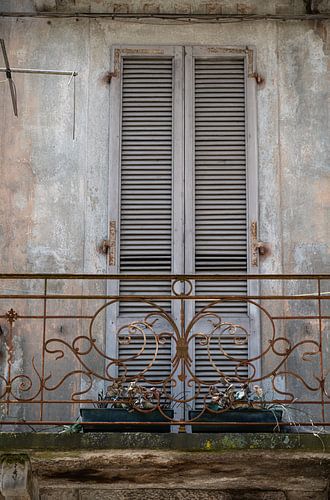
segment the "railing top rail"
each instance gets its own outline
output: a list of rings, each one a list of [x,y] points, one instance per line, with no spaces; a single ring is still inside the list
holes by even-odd
[[[317,280],[330,279],[330,273],[314,274],[246,274],[240,274],[158,274],[89,274],[33,273],[5,273],[0,275],[0,280],[21,279],[49,279],[57,280],[61,279],[72,280],[76,279],[83,280],[128,280],[126,281],[143,280],[147,281],[160,280],[168,281],[175,280],[193,280],[197,279],[200,281],[218,281],[231,280],[238,281],[243,279],[248,280]]]

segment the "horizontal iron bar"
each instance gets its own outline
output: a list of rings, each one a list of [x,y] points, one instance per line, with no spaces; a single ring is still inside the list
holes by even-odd
[[[330,422],[300,422],[296,424],[292,424],[289,422],[216,422],[190,421],[178,421],[170,420],[162,422],[149,422],[145,421],[141,422],[126,422],[128,421],[120,422],[97,422],[89,421],[87,422],[67,421],[17,421],[1,421],[1,425],[53,425],[58,426],[78,424],[86,425],[91,424],[98,426],[110,424],[111,425],[136,425],[137,427],[143,425],[198,425],[225,426],[229,425],[236,426],[252,426],[267,425],[275,427],[280,426],[306,426],[310,427],[323,426],[330,426]]]
[[[330,295],[290,295],[292,296],[284,295],[223,295],[142,295],[77,295],[37,294],[17,294],[9,295],[11,294],[2,295],[0,292],[0,299],[14,299],[37,300],[41,299],[60,300],[60,299],[67,300],[88,300],[103,300],[138,301],[140,300],[153,302],[159,300],[181,300],[179,299],[205,301],[209,300],[214,301],[218,300],[231,301],[240,301],[249,299],[254,300],[320,300],[330,300]]]
[[[32,316],[26,315],[18,315],[18,319],[38,319],[42,320],[45,319],[93,319],[95,316],[87,316],[79,315],[75,316],[71,315],[66,316],[62,315],[30,315]],[[329,320],[330,316],[319,315],[321,316],[291,316],[293,317],[287,316],[279,317],[271,316],[272,320],[293,320],[314,319],[318,319]],[[0,315],[0,316],[3,319],[8,317],[5,315]]]
[[[313,316],[272,316],[272,319],[275,320],[294,320],[313,319],[321,319],[319,318],[326,319],[330,319],[330,316],[321,315],[319,316],[315,315]]]
[[[325,20],[330,18],[330,13],[306,14],[226,14],[188,13],[144,13],[140,12],[132,13],[106,12],[57,12],[42,11],[38,12],[0,12],[0,16],[7,17],[19,17],[54,18],[105,18],[138,19],[143,18],[170,19],[186,19],[211,20],[215,21],[242,20],[285,20]]]
[[[30,279],[28,280],[39,279],[58,280],[63,279],[72,280],[76,279],[87,280],[114,280],[133,281],[137,280],[142,281],[151,281],[156,280],[160,281],[185,280],[212,281],[228,281],[251,280],[324,280],[330,280],[330,273],[316,274],[250,274],[246,273],[240,274],[156,274],[86,274],[35,273],[23,273],[19,274],[11,273],[1,273],[0,279],[4,280],[17,279]]]
[[[0,404],[61,404],[65,404],[69,403],[76,404],[87,404],[100,403],[100,400],[83,400],[63,400],[65,399],[57,400],[43,400],[37,399],[39,400],[0,400]],[[311,400],[296,400],[292,401],[288,400],[269,400],[265,401],[258,401],[259,404],[265,403],[266,404],[278,404],[283,406],[297,404],[320,405],[324,404],[326,405],[330,404],[330,400],[326,401],[318,400],[320,401]]]
[[[77,316],[70,315],[66,316],[62,315],[30,315],[32,316],[26,315],[18,315],[19,320],[20,319],[92,319],[95,317],[93,316],[75,315]],[[0,318],[7,318],[7,316],[5,315],[0,315]],[[327,319],[326,317],[323,319]]]

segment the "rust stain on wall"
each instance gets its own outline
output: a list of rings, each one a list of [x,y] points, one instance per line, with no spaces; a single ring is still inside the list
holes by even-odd
[[[237,6],[237,13],[240,14],[250,14],[255,13],[255,11],[256,9],[251,6],[252,5],[246,4],[242,4],[238,3]]]
[[[116,13],[129,13],[129,5],[126,3],[116,3],[114,4],[113,5],[113,12]]]
[[[206,3],[203,5],[202,3],[202,11],[206,13],[207,14],[222,14],[222,6],[220,3],[220,2],[215,1],[211,1]]]
[[[186,14],[190,14],[191,12],[191,3],[187,2],[185,2],[179,1],[181,2],[176,2],[174,5],[174,9],[175,13]]]

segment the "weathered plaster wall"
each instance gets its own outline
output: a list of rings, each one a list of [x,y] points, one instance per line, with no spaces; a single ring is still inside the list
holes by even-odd
[[[305,21],[267,21],[212,24],[154,20],[147,21],[71,18],[65,19],[1,18],[0,32],[5,41],[11,65],[21,67],[75,70],[79,73],[76,82],[76,140],[72,141],[72,121],[73,85],[68,86],[69,77],[15,75],[18,96],[19,118],[13,116],[7,84],[0,84],[1,125],[0,242],[0,272],[67,272],[106,273],[106,259],[98,250],[101,240],[107,236],[109,109],[109,88],[103,77],[109,68],[110,48],[112,44],[253,45],[257,50],[257,70],[266,80],[257,92],[260,220],[260,238],[271,244],[271,254],[261,263],[261,271],[266,273],[289,272],[330,272],[329,245],[329,119],[327,103],[329,84],[329,39],[326,21],[321,24]],[[220,2],[182,2],[162,2],[146,3],[130,2],[131,10],[165,11],[197,9],[216,10]],[[303,2],[242,2],[235,7],[236,11],[301,13],[305,10]],[[88,9],[91,2],[26,2],[23,9],[22,2],[5,2],[3,9],[28,10],[34,7],[45,10]],[[126,12],[127,3],[92,2],[94,8],[101,11],[111,7]],[[233,2],[222,2],[222,13],[232,12]],[[325,9],[327,2],[319,2],[319,10]],[[282,286],[277,282],[272,289],[279,291]]]
[[[70,69],[80,72],[77,79],[76,140],[71,139],[73,86],[66,77],[15,75],[18,95],[19,119],[13,116],[7,85],[1,85],[2,126],[1,131],[1,196],[2,202],[1,231],[1,272],[33,271],[60,272],[105,272],[106,260],[97,250],[100,242],[107,234],[109,90],[101,76],[109,69],[110,45],[121,43],[142,44],[185,44],[254,45],[257,49],[257,68],[267,81],[258,91],[259,190],[260,204],[260,238],[271,243],[272,253],[263,263],[262,272],[324,272],[330,268],[328,248],[329,234],[329,196],[326,182],[329,171],[327,92],[329,83],[326,33],[309,22],[294,21],[286,22],[263,21],[223,24],[205,24],[152,21],[128,22],[105,19],[56,19],[2,18],[1,28],[12,66]]]

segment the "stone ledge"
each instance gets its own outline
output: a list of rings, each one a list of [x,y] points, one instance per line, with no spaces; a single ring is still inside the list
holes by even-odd
[[[149,498],[160,500],[182,499],[201,500],[324,500],[328,500],[330,469],[330,454],[297,450],[261,449],[219,451],[214,453],[193,451],[136,449],[94,450],[44,451],[33,450],[29,452],[34,477],[39,484],[40,500],[143,500]],[[15,452],[6,455],[13,463],[19,462],[25,453]]]
[[[36,433],[5,433],[0,433],[0,451],[27,450],[49,450],[60,451],[77,449],[82,450],[96,449],[100,450],[111,449],[141,449],[164,450],[201,451],[222,451],[229,450],[270,449],[330,452],[330,434],[322,434],[318,436],[311,434],[266,434],[258,433],[239,434],[235,433],[217,434],[178,434],[172,433],[166,434],[144,433],[78,433],[74,434]]]

